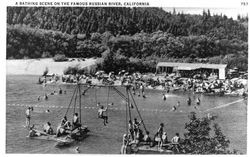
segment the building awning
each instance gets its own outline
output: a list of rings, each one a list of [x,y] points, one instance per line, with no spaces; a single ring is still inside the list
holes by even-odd
[[[188,67],[197,69],[199,68],[214,69],[225,69],[227,65],[225,64],[209,64],[193,63],[182,63],[166,62],[158,62],[157,67],[186,67],[184,68]]]
[[[179,70],[194,70],[198,68],[194,67],[191,67],[183,66],[179,66],[174,69]]]

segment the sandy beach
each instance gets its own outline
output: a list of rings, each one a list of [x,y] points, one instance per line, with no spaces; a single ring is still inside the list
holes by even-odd
[[[73,61],[59,62],[53,62],[55,61],[51,58],[47,58],[45,59],[30,59],[10,60],[6,60],[6,74],[9,75],[42,75],[43,73],[46,68],[47,67],[49,71],[49,74],[53,73],[61,75],[62,74],[63,74],[64,69],[70,66],[74,66],[78,65],[81,67],[87,67],[95,64],[96,59],[91,58],[89,59],[85,59],[85,61],[80,60],[79,62],[77,59]]]

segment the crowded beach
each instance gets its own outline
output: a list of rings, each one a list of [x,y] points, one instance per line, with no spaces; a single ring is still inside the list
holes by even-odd
[[[241,72],[236,68],[232,69],[228,69],[226,75],[225,73],[225,78],[221,79],[219,73],[218,75],[219,70],[206,70],[202,69],[188,70],[186,66],[184,70],[179,67],[179,70],[174,70],[170,71],[167,67],[165,71],[157,69],[155,73],[149,73],[143,74],[139,72],[130,73],[124,70],[122,70],[116,74],[113,72],[106,73],[103,71],[98,71],[93,74],[70,74],[64,75],[54,74],[47,74],[39,77],[38,83],[43,85],[50,84],[73,84],[80,83],[84,84],[111,85],[119,86],[124,85],[132,85],[132,89],[134,92],[138,89],[142,90],[142,94],[144,91],[144,89],[150,89],[161,90],[165,92],[176,91],[190,91],[194,93],[201,93],[207,95],[216,95],[221,96],[225,95],[234,96],[242,96],[246,98],[248,93],[247,84],[247,73]]]

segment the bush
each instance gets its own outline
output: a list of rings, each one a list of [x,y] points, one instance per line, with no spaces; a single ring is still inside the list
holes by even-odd
[[[73,67],[70,66],[65,69],[64,69],[63,73],[65,74],[63,75],[70,75],[68,74],[76,75],[79,71],[79,66],[78,65]]]
[[[87,67],[82,68],[78,65],[75,66],[70,66],[65,69],[64,69],[63,73],[65,74],[63,75],[73,74],[71,75],[81,74],[79,75],[86,74],[95,74],[97,66],[96,68],[96,65],[94,65]]]
[[[192,113],[189,116],[189,122],[185,124],[185,129],[188,131],[184,134],[185,140],[184,138],[183,149],[183,153],[194,154],[230,154],[237,153],[237,151],[232,152],[228,149],[230,142],[227,138],[223,133],[221,129],[217,123],[214,123],[213,127],[211,127],[212,121],[217,117],[207,118],[209,117],[198,118],[194,112],[190,112]],[[212,131],[215,133],[211,134],[211,132]]]
[[[53,58],[53,59],[55,62],[59,62],[68,61],[68,58],[65,58],[67,57],[63,54],[56,54]]]

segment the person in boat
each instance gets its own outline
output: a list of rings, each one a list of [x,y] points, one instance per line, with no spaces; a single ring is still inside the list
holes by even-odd
[[[130,140],[129,135],[125,134],[123,136],[123,140],[121,150],[121,154],[131,154],[132,151],[130,142],[129,138]]]
[[[66,130],[65,130],[63,125],[60,124],[57,129],[56,134],[57,138],[58,137],[62,135],[66,134]]]
[[[26,127],[29,127],[30,126],[31,112],[32,111],[31,107],[28,107],[28,108],[25,113],[26,115]]]
[[[188,107],[189,106],[191,106],[191,100],[190,96],[187,100]]]
[[[164,124],[162,123],[160,123],[160,127],[158,129],[156,134],[157,134],[159,138],[158,141],[158,147],[161,147],[161,144],[163,140],[162,139],[163,132]]]
[[[162,140],[161,139],[159,136],[158,132],[154,135],[153,142],[153,146],[157,144],[158,145],[160,144],[158,143]]]
[[[49,122],[47,122],[45,126],[44,124],[44,131],[46,134],[53,135],[54,131],[53,133],[53,130],[51,126],[51,123]]]
[[[168,143],[167,132],[164,132],[162,136],[162,142],[161,147]]]
[[[179,144],[180,140],[179,133],[175,133],[177,134],[171,139],[171,144],[172,142],[173,148],[174,146],[177,151],[178,152],[180,152],[180,145]]]
[[[104,110],[104,107],[101,105],[99,105],[100,108],[98,110],[98,118],[100,118],[104,120],[104,126],[105,124],[105,127],[108,122],[108,116],[106,115],[105,114],[108,108],[107,106]]]
[[[79,120],[78,113],[75,113],[73,117],[73,124],[72,122],[73,125],[72,130],[74,130],[81,127],[80,121]]]
[[[34,137],[41,136],[41,133],[37,132],[34,127],[34,123],[29,129],[30,129],[28,136],[29,137]]]
[[[151,142],[151,139],[149,135],[149,131],[146,131],[146,133],[143,138],[143,141],[147,143],[147,144]]]
[[[179,144],[180,140],[179,133],[175,133],[177,134],[171,139],[172,144]]]
[[[64,126],[69,126],[70,124],[70,122],[68,121],[66,116],[65,115],[61,121],[61,125]]]
[[[134,137],[136,137],[136,135],[137,135],[139,131],[139,127],[141,123],[142,122],[138,122],[136,117],[135,119],[134,117],[133,125],[134,133]]]
[[[134,133],[133,124],[131,120],[129,120],[128,127],[129,133],[132,139],[133,141],[134,139]]]
[[[143,132],[140,128],[136,133],[135,139],[135,143],[138,144],[143,141],[144,135],[143,136]]]
[[[66,131],[70,130],[71,126],[70,122],[68,121],[66,116],[64,116],[64,117],[61,121],[61,122],[58,127],[57,130],[57,134],[56,132],[57,137],[58,137],[65,134],[70,133]]]

